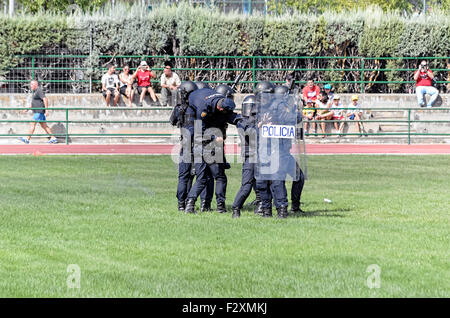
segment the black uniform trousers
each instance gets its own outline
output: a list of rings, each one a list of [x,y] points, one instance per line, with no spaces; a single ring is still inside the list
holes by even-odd
[[[184,156],[181,148],[180,155],[180,159],[178,167],[178,179],[177,194],[176,196],[179,201],[183,201],[186,200],[187,196],[191,189],[194,177],[191,173],[192,167],[192,162],[183,162],[182,157]],[[200,193],[200,197],[202,201],[212,202],[214,187],[214,180],[211,173],[209,169],[205,173],[206,181],[207,179],[206,185],[202,192]]]
[[[262,208],[268,209],[272,207],[272,197],[276,208],[284,207],[288,207],[287,192],[285,184],[285,181],[277,180],[269,181],[271,180],[256,180],[256,188],[259,193],[261,198]]]
[[[241,186],[237,194],[233,203],[232,207],[235,208],[241,209],[252,190],[252,188],[256,188],[256,181],[254,175],[255,164],[253,163],[244,162],[242,168],[242,177]]]
[[[225,163],[215,163],[209,164],[204,161],[201,163],[194,163],[196,175],[196,181],[189,192],[188,199],[192,199],[196,200],[202,192],[206,187],[208,183],[208,175],[212,176],[212,179],[216,181],[215,187],[216,203],[225,203],[226,196],[227,178],[225,174]]]
[[[305,179],[304,175],[301,169],[297,166],[299,175],[299,179],[298,181],[294,181],[292,182],[291,193],[291,201],[292,207],[297,210],[300,206],[300,201],[303,188],[304,187]]]

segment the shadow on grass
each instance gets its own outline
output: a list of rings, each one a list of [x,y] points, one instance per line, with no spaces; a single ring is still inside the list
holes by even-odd
[[[302,213],[293,213],[289,212],[288,218],[297,218],[318,217],[336,217],[334,218],[346,217],[346,215],[338,212],[348,212],[352,211],[348,208],[342,208],[338,209],[327,209],[311,211],[305,211]],[[205,212],[200,212],[199,208],[196,208],[196,213],[192,215],[216,214],[218,214],[216,207],[213,206],[211,211]],[[245,207],[241,210],[241,214],[250,214],[261,217],[261,216],[254,214],[254,209],[250,207]],[[232,210],[231,206],[227,205],[227,213],[222,214],[231,216]],[[274,219],[277,217],[277,211],[274,207],[272,211]]]
[[[340,208],[338,209],[329,209],[317,210],[309,212],[310,211],[305,211],[302,213],[289,214],[289,217],[299,218],[306,217],[343,217],[347,216],[345,214],[337,213],[335,212],[348,212],[352,211],[348,208]]]
[[[302,202],[301,206],[303,207],[304,213],[289,213],[289,217],[299,218],[306,217],[345,217],[346,215],[341,213],[351,212],[351,208],[343,208],[325,209],[309,211],[304,211],[304,206],[307,205],[314,204],[311,202],[307,202],[310,204],[305,204]],[[241,212],[254,213],[255,206],[250,204],[246,204],[241,210]],[[232,212],[232,207],[227,205],[227,210]],[[274,216],[277,212],[275,206],[273,209]]]
[[[245,206],[240,210],[243,212],[253,212],[256,207],[254,206]],[[230,208],[231,210],[231,205]]]

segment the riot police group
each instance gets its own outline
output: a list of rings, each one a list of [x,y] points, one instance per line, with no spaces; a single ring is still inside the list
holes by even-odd
[[[241,114],[235,113],[234,88],[227,85],[219,85],[213,89],[203,82],[185,81],[179,87],[180,97],[172,112],[170,122],[180,128],[181,149],[179,153],[177,198],[178,202],[178,210],[187,213],[196,213],[196,201],[200,196],[200,212],[211,211],[212,194],[215,194],[218,213],[227,213],[226,200],[227,180],[226,171],[231,165],[226,161],[224,147],[228,125],[236,125],[241,139],[242,173],[241,185],[232,205],[232,218],[240,217],[243,206],[252,191],[255,191],[254,213],[263,217],[272,217],[272,203],[276,207],[278,219],[289,217],[286,180],[292,180],[291,197],[291,214],[303,213],[300,207],[300,200],[305,178],[297,154],[302,151],[294,146],[303,138],[301,118],[301,107],[288,86],[276,86],[269,81],[264,81],[257,83],[254,94],[246,96],[242,103]]]

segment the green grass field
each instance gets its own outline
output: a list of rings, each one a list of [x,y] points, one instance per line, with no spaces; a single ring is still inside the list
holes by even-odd
[[[306,215],[282,220],[255,217],[249,206],[240,219],[231,219],[231,213],[222,216],[216,212],[188,215],[178,212],[175,191],[177,182],[175,166],[168,156],[0,156],[0,297],[450,297],[449,237],[450,187],[449,156],[366,156],[309,156],[309,177],[301,199]],[[240,164],[234,164],[228,175],[229,183],[227,204],[229,209],[240,184]],[[67,288],[68,264],[77,264],[81,271],[80,289]],[[380,288],[369,289],[366,283],[370,273],[365,270],[372,264],[377,264],[381,268]],[[323,202],[324,197],[333,200],[331,204]]]

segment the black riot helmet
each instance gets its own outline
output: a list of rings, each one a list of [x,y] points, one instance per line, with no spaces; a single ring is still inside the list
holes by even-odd
[[[234,93],[233,89],[229,86],[224,84],[219,84],[221,85],[216,86],[215,91],[220,94],[224,95],[225,97],[233,99],[233,95]]]
[[[230,86],[223,84],[219,85],[215,88],[215,90],[216,92],[225,96],[228,98],[234,99],[233,98],[234,91],[233,90]]]
[[[277,85],[279,86],[276,86],[274,90],[274,94],[279,95],[285,95],[289,92],[289,88],[287,86],[281,85]]]
[[[242,103],[242,116],[245,117],[251,117],[251,116],[256,114],[256,96],[254,95],[249,95],[245,97]]]
[[[198,89],[197,85],[194,82],[190,81],[186,81],[182,83],[179,88],[180,91],[183,91],[188,95],[192,92]]]
[[[200,81],[195,82],[196,86],[197,84],[198,89],[207,88],[211,88],[207,83]]]
[[[273,84],[269,81],[262,81],[258,83],[255,88],[255,94],[262,93],[273,93],[275,88],[274,84]]]

